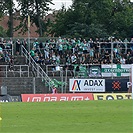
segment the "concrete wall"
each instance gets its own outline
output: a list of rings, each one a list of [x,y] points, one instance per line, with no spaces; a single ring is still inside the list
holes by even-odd
[[[2,77],[4,78],[0,78],[0,87],[6,87],[7,89],[7,93],[10,95],[15,95],[35,93],[50,93],[49,89],[45,85],[41,78],[19,78],[15,77],[11,78],[6,78]]]

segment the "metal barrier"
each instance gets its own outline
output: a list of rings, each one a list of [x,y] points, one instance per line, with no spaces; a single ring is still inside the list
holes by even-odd
[[[30,64],[29,65],[30,68],[31,66],[32,72],[33,72],[35,77],[41,77],[43,81],[44,79],[45,81],[45,82],[49,84],[49,91],[52,86],[50,86],[50,82],[53,81],[51,79],[44,71],[40,66],[40,65],[36,63],[32,57],[31,57],[29,52],[23,47],[25,46],[22,46],[21,49],[22,55],[26,57],[26,63]]]
[[[27,65],[15,65],[14,64],[13,69],[10,70],[9,67],[9,65],[0,65],[0,77],[9,77],[12,75],[10,74],[9,73],[9,72],[13,74],[14,77],[17,77],[15,76],[20,77],[29,77],[30,73],[29,75],[29,66]]]

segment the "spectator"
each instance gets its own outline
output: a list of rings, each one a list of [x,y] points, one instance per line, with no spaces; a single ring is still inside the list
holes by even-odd
[[[74,53],[71,57],[71,60],[72,64],[76,64],[77,62],[77,58],[75,54]]]
[[[34,58],[35,62],[39,64],[40,65],[44,64],[43,63],[43,60],[40,59],[40,57],[36,51]]]
[[[71,63],[71,58],[69,54],[67,54],[65,60],[66,65],[70,65]]]
[[[14,57],[11,55],[9,62],[9,71],[14,71]]]
[[[9,62],[10,60],[10,56],[9,58],[10,55],[8,51],[4,50],[3,55],[4,53],[4,58],[5,62]]]
[[[58,49],[60,57],[63,57],[63,45],[61,43],[58,45]]]
[[[0,53],[3,53],[3,49],[0,45]]]
[[[84,64],[86,59],[84,54],[81,54],[83,55],[79,57],[80,59],[80,64]]]
[[[28,51],[28,44],[26,39],[25,38],[22,42],[22,44],[27,51]]]
[[[20,51],[21,43],[19,39],[16,41],[16,55],[19,55],[20,53]]]
[[[56,94],[57,92],[57,88],[54,86],[53,85],[52,94]]]
[[[61,63],[60,56],[61,55],[57,54],[56,59],[56,64],[59,65]]]
[[[87,44],[86,40],[84,40],[83,45],[83,53],[84,55],[88,54],[88,42]]]
[[[40,59],[40,64],[43,65],[45,64],[44,59],[44,55],[42,54],[41,53],[39,57]]]
[[[126,56],[126,64],[131,64],[131,60],[132,56],[130,51],[129,50]]]
[[[33,44],[35,50],[38,51],[39,51],[39,43],[37,39],[38,38],[36,38]]]
[[[94,49],[92,48],[90,48],[90,60],[93,61],[94,55]]]
[[[45,59],[49,59],[50,58],[49,55],[50,54],[49,51],[49,44],[47,42],[45,45],[44,51],[44,55]]]
[[[3,61],[4,60],[3,57],[3,52],[0,51],[0,60]]]
[[[12,50],[10,49],[12,49],[12,45],[13,45],[12,39],[10,39],[6,44],[6,49]]]
[[[126,60],[123,55],[120,60],[121,65],[122,64],[126,64]]]
[[[33,59],[35,55],[35,51],[34,47],[30,50],[30,54]]]
[[[95,54],[95,58],[99,58],[99,47],[100,49],[99,39],[97,37],[94,43],[94,48]]]
[[[56,63],[56,56],[54,51],[52,54],[52,61],[55,65]]]
[[[110,60],[110,55],[108,51],[108,49],[105,53],[104,57],[106,60]]]
[[[126,37],[124,40],[124,48],[125,46],[124,50],[125,52],[123,53],[127,54],[127,50],[129,41],[128,41]]]

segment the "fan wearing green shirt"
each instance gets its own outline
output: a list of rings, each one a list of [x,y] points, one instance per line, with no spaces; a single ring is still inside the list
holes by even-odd
[[[35,51],[34,47],[30,50],[30,54],[33,59],[35,55]]]

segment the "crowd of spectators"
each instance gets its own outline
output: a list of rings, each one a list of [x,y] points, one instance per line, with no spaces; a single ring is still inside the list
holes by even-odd
[[[14,41],[12,39],[6,40],[7,39],[0,40],[0,57],[1,61],[2,59],[7,62],[10,60],[10,56],[12,55],[11,50],[14,46],[15,48],[15,55],[20,55],[21,53],[21,44],[25,47],[36,62],[42,65],[48,65],[46,64],[53,65],[58,65],[62,64],[62,65],[83,64],[112,64],[110,63],[119,64],[129,64],[133,63],[133,38],[129,39],[125,38],[124,40],[114,38],[105,40],[97,38],[95,39],[89,38],[91,39],[73,38],[65,38],[59,37],[55,39],[49,39],[45,41],[39,41],[39,39],[34,39],[31,46],[31,50],[29,51],[28,47],[29,47],[28,43],[26,39],[18,39]],[[111,50],[112,46],[113,44],[113,51]]]
[[[129,41],[126,37],[123,41],[119,39],[115,39],[111,40],[109,39],[105,41],[106,40],[98,39],[99,38],[94,39],[90,38],[89,40],[78,38],[80,39],[72,38],[74,39],[67,38],[63,38],[59,37],[58,39],[50,39],[45,42],[40,42],[36,39],[33,43],[33,47],[31,51],[30,52],[32,56],[38,63],[43,64],[50,64],[57,65],[64,64],[62,65],[81,64],[112,64],[110,63],[119,64],[132,64],[133,62],[133,39],[132,37]],[[111,50],[112,46],[113,44],[113,50]]]

